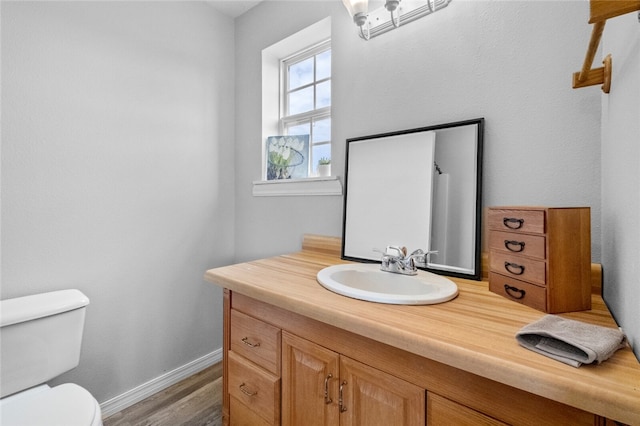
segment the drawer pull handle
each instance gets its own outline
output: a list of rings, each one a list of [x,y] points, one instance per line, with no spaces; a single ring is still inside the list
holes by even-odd
[[[523,226],[524,222],[524,219],[508,218],[503,218],[503,223],[507,228],[512,229],[519,229]]]
[[[240,385],[239,386],[239,390],[240,388],[241,392],[250,397],[256,396],[258,393],[258,391],[252,392],[246,389],[246,385],[244,382]]]
[[[504,240],[504,244],[506,249],[513,252],[521,252],[524,250],[525,246],[525,242],[512,240]]]
[[[324,383],[324,400],[325,404],[329,404],[332,403],[332,399],[329,396],[328,384],[330,379],[333,377],[331,373],[329,373],[326,377]]]
[[[341,413],[347,411],[347,409],[343,402],[343,389],[346,384],[347,386],[347,382],[345,381],[344,381],[340,384],[339,391],[339,410]]]
[[[505,291],[509,296],[510,296],[515,299],[521,299],[525,297],[526,291],[524,290],[519,289],[515,287],[506,284],[504,285]]]
[[[258,391],[252,392],[251,391],[247,389],[247,384],[246,386],[243,382],[239,387],[241,392],[246,395],[249,396],[256,396],[258,393]]]
[[[241,339],[244,344],[252,348],[260,347],[260,342],[254,343],[249,342],[249,341],[248,337],[243,337],[245,338]]]
[[[504,264],[505,270],[514,275],[521,275],[523,274],[525,270],[525,266],[524,265],[520,265],[513,263],[505,261]],[[513,270],[518,268],[518,271]]]

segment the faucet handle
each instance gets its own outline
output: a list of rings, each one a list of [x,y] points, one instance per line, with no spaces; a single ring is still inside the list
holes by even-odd
[[[425,252],[421,249],[418,249],[411,253],[412,254],[408,257],[414,258],[417,265],[422,266],[426,266],[428,262],[429,256],[432,254],[438,254],[439,252],[438,250],[434,250]]]
[[[403,259],[406,257],[407,253],[407,248],[405,247],[393,246],[387,246],[385,250],[374,248],[373,251],[381,254],[384,256],[389,256],[394,257],[399,259]]]
[[[396,252],[398,257],[402,259],[406,257],[407,253],[407,248],[403,246],[404,247],[394,246],[387,246],[386,249],[386,254],[391,255],[390,251],[394,251]]]

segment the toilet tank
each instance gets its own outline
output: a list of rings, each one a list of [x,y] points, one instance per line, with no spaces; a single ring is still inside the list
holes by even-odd
[[[81,291],[72,289],[39,294],[0,301],[0,398],[45,382],[77,366],[79,361],[86,307],[90,301]]]

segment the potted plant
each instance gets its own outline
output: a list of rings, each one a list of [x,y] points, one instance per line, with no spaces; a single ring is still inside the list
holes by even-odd
[[[319,159],[317,168],[317,172],[318,176],[322,177],[326,177],[331,176],[331,161],[329,158],[323,157]]]

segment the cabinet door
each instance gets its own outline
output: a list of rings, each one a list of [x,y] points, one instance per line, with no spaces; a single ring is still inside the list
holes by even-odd
[[[340,373],[341,395],[343,400],[341,418],[341,426],[425,426],[425,390],[417,386],[346,357],[342,356],[340,360]]]
[[[301,425],[310,426],[338,425],[339,420],[338,399],[339,355],[334,352],[306,340],[282,331],[282,426],[297,426]]]

